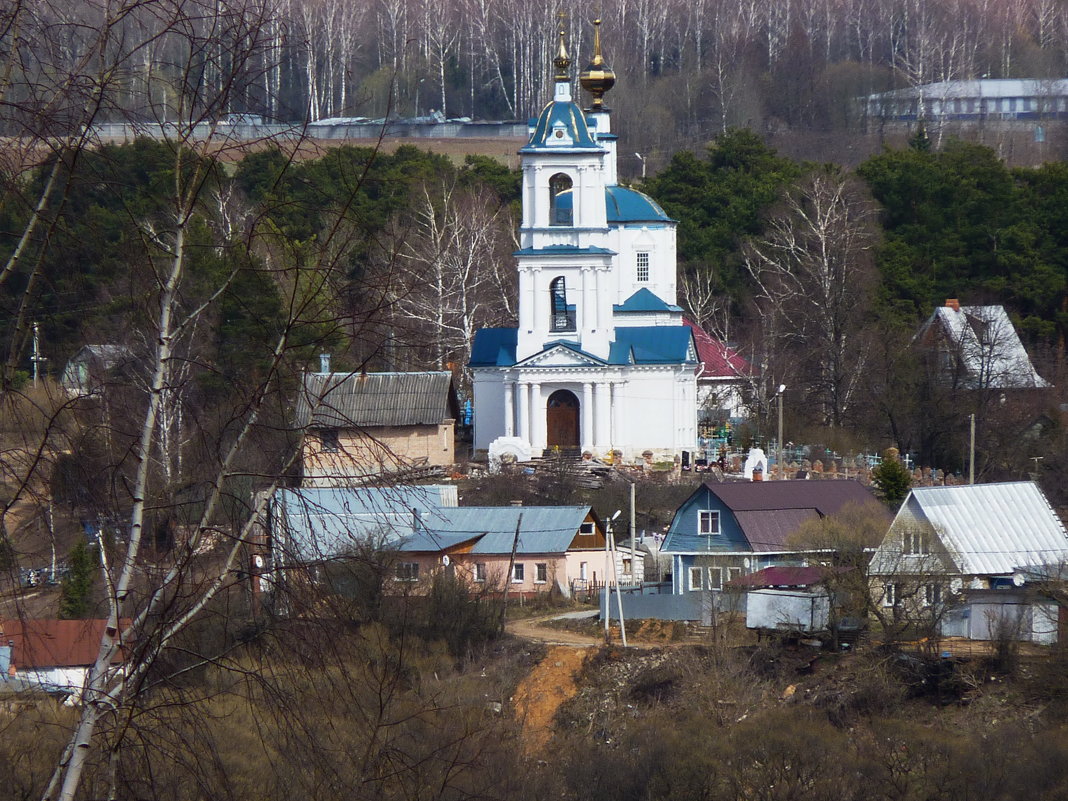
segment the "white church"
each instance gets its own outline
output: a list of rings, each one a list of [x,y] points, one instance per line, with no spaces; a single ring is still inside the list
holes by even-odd
[[[670,459],[697,446],[697,355],[694,338],[676,302],[676,225],[650,197],[617,183],[616,141],[602,96],[615,82],[614,72],[603,62],[597,28],[593,60],[580,77],[581,86],[593,96],[590,108],[584,111],[572,97],[570,65],[562,31],[555,60],[555,96],[538,117],[528,144],[521,149],[523,216],[520,230],[518,328],[489,328],[477,332],[470,361],[474,392],[474,445],[476,452],[505,453],[522,460],[552,449],[604,457],[617,450],[625,462],[634,462],[650,451],[656,460]]]

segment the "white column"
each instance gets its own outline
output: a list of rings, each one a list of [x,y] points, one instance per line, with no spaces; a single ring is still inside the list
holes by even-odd
[[[546,430],[545,406],[541,398],[541,383],[531,382],[530,405],[530,442],[535,452],[542,450],[546,447]]]
[[[595,267],[592,272],[592,291],[591,295],[593,303],[591,324],[587,330],[597,329],[598,331],[602,328],[601,313],[601,306],[599,286],[601,281],[600,270]]]
[[[518,382],[518,388],[520,393],[519,414],[519,436],[529,443],[533,442],[530,427],[530,402],[529,383]]]
[[[505,399],[505,426],[504,435],[508,437],[514,436],[516,411],[515,406],[515,381],[506,378],[504,383]]]
[[[581,442],[583,450],[592,450],[594,446],[594,415],[593,384],[588,381],[583,383],[582,414],[582,421]]]
[[[530,321],[530,329],[535,332],[547,331],[549,327],[548,322],[547,292],[539,288],[541,267],[533,267],[531,271],[530,279],[528,284],[530,301],[533,309],[533,317]],[[539,346],[543,343],[539,342]]]
[[[612,398],[611,403],[612,447],[624,452],[626,439],[623,429],[623,411],[624,403],[623,398],[625,382],[611,382],[611,392]]]
[[[529,269],[520,267],[519,272],[519,327],[521,334],[532,330],[533,313],[532,280],[532,275]]]
[[[581,267],[581,291],[579,301],[577,305],[578,314],[577,327],[579,332],[587,332],[594,328],[592,324],[595,318],[595,293],[590,290],[589,283],[590,267]],[[580,343],[582,338],[580,333]]]
[[[611,410],[611,400],[608,393],[609,385],[601,380],[594,385],[594,440],[596,449],[600,452],[605,452],[611,443],[605,441],[609,438],[608,423]]]

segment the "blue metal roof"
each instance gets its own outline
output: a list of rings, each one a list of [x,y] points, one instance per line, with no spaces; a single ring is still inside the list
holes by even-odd
[[[591,136],[584,113],[578,104],[572,101],[551,101],[543,110],[539,116],[529,144],[522,148],[519,152],[538,151],[543,149],[566,150],[574,149],[595,150],[602,150]],[[555,130],[561,126],[571,141],[568,145],[563,146],[551,144]]]
[[[611,224],[640,223],[654,223],[661,224],[674,222],[655,201],[641,192],[622,186],[607,186],[605,190],[605,195],[607,222]],[[573,189],[560,193],[557,197],[557,207],[564,212],[573,208]]]
[[[622,304],[613,306],[613,312],[618,313],[632,313],[666,311],[673,312],[682,312],[681,306],[670,305],[647,288],[642,287]]]
[[[609,364],[682,364],[695,362],[696,350],[689,327],[681,325],[663,326],[619,327],[615,328],[615,339],[610,346]]]
[[[642,192],[621,186],[608,186],[606,190],[606,210],[609,223],[641,222],[671,222],[671,219],[656,202]]]
[[[426,530],[408,538],[399,547],[404,552],[435,552],[478,537],[470,552],[474,554],[511,554],[517,526],[521,525],[516,553],[525,555],[562,553],[567,551],[591,510],[589,506],[567,506],[509,507],[455,507],[441,510],[441,515],[427,521]]]
[[[476,332],[472,346],[469,364],[473,367],[486,366],[509,366],[515,364],[518,334],[518,328],[484,328]]]
[[[455,506],[456,490],[455,486],[398,486],[385,488],[306,488],[294,490],[279,490],[275,496],[271,514],[273,545],[281,552],[276,555],[283,562],[294,560],[319,561],[344,555],[368,544],[396,541],[412,533],[417,512],[423,523],[434,520],[447,503]]]
[[[572,245],[551,245],[541,248],[525,248],[515,251],[513,255],[518,256],[563,256],[586,255],[615,255],[615,251],[597,246],[579,247]]]

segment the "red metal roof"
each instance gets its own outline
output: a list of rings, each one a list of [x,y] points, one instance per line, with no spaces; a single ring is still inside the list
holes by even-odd
[[[737,377],[749,375],[752,369],[750,363],[736,351],[710,335],[691,321],[684,319],[683,321],[692,331],[697,351],[698,359],[703,365],[698,377]]]
[[[40,669],[56,667],[84,667],[95,663],[100,646],[101,637],[107,622],[101,619],[84,620],[34,619],[21,620],[13,619],[0,621],[0,641],[4,646],[13,641],[12,664],[18,669]],[[113,664],[120,663],[123,659],[121,652],[112,659]],[[123,622],[123,627],[130,625],[128,620]]]

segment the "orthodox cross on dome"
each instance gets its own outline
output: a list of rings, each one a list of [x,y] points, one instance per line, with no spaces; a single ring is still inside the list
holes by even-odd
[[[559,45],[557,54],[553,61],[553,64],[556,70],[555,78],[556,82],[569,81],[568,71],[571,64],[571,60],[566,48],[564,27],[567,15],[565,11],[560,11],[558,15],[560,21],[559,40]]]

